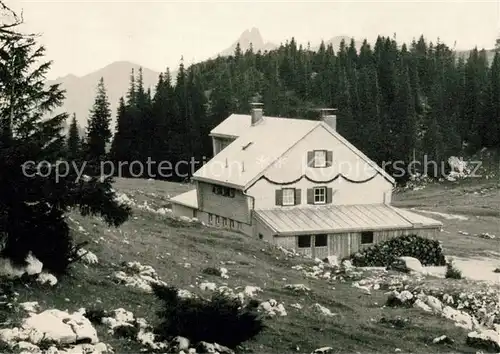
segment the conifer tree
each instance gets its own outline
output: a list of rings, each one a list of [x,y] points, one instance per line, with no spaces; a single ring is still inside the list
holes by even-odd
[[[106,153],[106,148],[112,136],[110,128],[111,116],[110,105],[108,100],[103,78],[101,78],[97,87],[97,93],[93,107],[91,110],[88,125],[86,149],[87,159],[90,162],[105,161]]]
[[[50,67],[50,62],[40,62],[44,56],[44,49],[37,44],[34,36],[22,34],[16,31],[16,24],[10,24],[8,32],[2,31],[0,26],[0,95],[3,99],[0,105],[0,121],[3,128],[0,135],[0,235],[4,246],[1,252],[3,257],[7,257],[17,264],[24,265],[25,259],[30,253],[43,263],[43,270],[58,274],[64,273],[77,254],[64,214],[71,208],[78,208],[83,215],[100,215],[110,224],[118,226],[126,220],[130,212],[129,208],[118,204],[114,199],[115,195],[111,187],[111,179],[86,181],[79,179],[74,169],[66,169],[58,163],[63,153],[62,148],[65,144],[65,137],[62,133],[62,124],[68,114],[59,114],[46,119],[56,107],[61,105],[64,95],[57,85],[46,87],[45,76]],[[9,9],[0,2],[0,14],[3,20],[9,16]],[[68,172],[67,176],[62,177],[61,172]],[[26,160],[35,162],[26,164]]]
[[[76,114],[73,114],[71,122],[68,133],[67,142],[67,156],[68,160],[79,160],[81,157],[81,139],[79,133],[78,125],[76,119]]]

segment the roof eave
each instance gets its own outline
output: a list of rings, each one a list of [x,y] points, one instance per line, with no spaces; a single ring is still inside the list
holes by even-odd
[[[289,231],[281,232],[276,230],[276,236],[280,237],[293,236],[307,235],[314,234],[340,234],[356,232],[371,231],[377,232],[378,231],[387,231],[404,230],[423,229],[427,228],[431,229],[440,227],[437,225],[433,226],[431,225],[427,225],[419,227],[411,226],[406,225],[405,227],[404,225],[396,227],[388,227],[366,228],[361,228],[339,229],[331,229],[313,230]]]
[[[204,177],[194,175],[193,174],[192,179],[197,181],[202,182],[224,186],[232,188],[239,190],[243,190],[244,186],[235,184],[230,182]]]
[[[219,133],[210,132],[209,135],[211,137],[228,138],[233,139],[237,139],[239,136],[233,134],[229,134]]]

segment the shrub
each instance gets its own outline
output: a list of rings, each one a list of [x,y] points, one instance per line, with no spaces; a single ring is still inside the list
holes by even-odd
[[[391,265],[398,257],[406,256],[418,259],[422,265],[431,265],[442,266],[447,264],[443,253],[441,244],[437,240],[433,240],[414,235],[404,235],[377,244],[369,248],[363,250],[351,256],[354,265],[359,267],[368,266],[382,266],[386,267]]]
[[[217,276],[221,276],[222,273],[221,272],[219,269],[212,267],[208,267],[203,270],[203,272],[204,274]]]
[[[135,326],[127,325],[119,325],[121,326],[117,326],[114,330],[114,335],[118,338],[122,338],[134,340],[137,339],[138,333],[139,333],[139,329]]]
[[[178,336],[186,337],[192,342],[198,342],[203,341],[222,345],[233,348],[241,343],[254,337],[261,332],[264,327],[262,318],[254,307],[242,306],[238,301],[219,294],[214,294],[210,300],[199,298],[178,298],[176,287],[169,287],[158,285],[153,285],[154,294],[163,302],[163,309],[158,313],[162,322],[155,329],[155,333],[163,340],[168,340],[173,337]]]
[[[454,265],[452,261],[446,263],[446,271],[445,276],[446,278],[455,279],[462,279],[462,275],[461,271],[457,269]]]
[[[104,317],[107,317],[107,314],[105,310],[98,308],[100,309],[90,309],[86,310],[85,315],[85,316],[91,323],[96,324],[101,324]]]

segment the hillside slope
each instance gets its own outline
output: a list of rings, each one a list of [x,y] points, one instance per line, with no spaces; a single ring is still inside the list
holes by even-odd
[[[250,285],[262,288],[263,292],[256,295],[259,300],[275,299],[285,307],[288,316],[277,316],[265,319],[267,328],[255,339],[246,343],[237,352],[280,353],[290,352],[309,353],[320,347],[332,347],[334,352],[393,352],[399,350],[406,353],[439,352],[474,353],[474,349],[465,344],[466,330],[455,326],[451,321],[414,309],[393,308],[385,307],[387,284],[421,282],[468,291],[483,288],[480,284],[448,279],[428,280],[372,270],[325,276],[326,268],[316,276],[306,276],[305,269],[314,272],[315,261],[291,255],[255,239],[233,232],[217,230],[190,223],[176,222],[166,215],[155,213],[150,211],[167,205],[169,196],[186,191],[190,186],[165,182],[121,179],[116,182],[117,191],[128,195],[134,202],[134,216],[119,229],[107,228],[101,220],[70,215],[70,225],[78,239],[91,241],[87,248],[97,254],[99,263],[90,265],[76,264],[71,276],[63,278],[50,291],[40,286],[17,286],[18,301],[38,301],[42,309],[55,308],[75,310],[81,307],[111,310],[121,307],[152,323],[157,321],[155,312],[159,309],[159,302],[154,296],[135,288],[117,284],[114,275],[116,271],[123,270],[123,262],[135,261],[152,266],[167,284],[207,297],[210,291],[199,289],[202,282],[210,282],[236,289]],[[109,334],[104,326],[97,326],[99,339],[113,347],[116,353],[139,352],[142,346],[136,342],[117,338]],[[463,242],[463,236],[456,234],[452,237],[443,233],[446,250],[470,250]],[[359,288],[354,280],[369,279],[380,281],[380,289],[367,292]],[[202,273],[205,268],[222,266],[228,269],[228,279]],[[284,289],[285,284],[305,284],[311,290],[303,293]],[[451,344],[433,344],[432,339],[444,334],[456,341]],[[492,249],[498,246],[498,240],[484,240],[483,246]],[[474,227],[492,227],[491,221],[475,221]],[[398,320],[404,319],[404,326],[387,325],[387,320]],[[318,312],[318,304],[332,311],[332,316]],[[464,222],[463,228],[467,230],[468,224]]]

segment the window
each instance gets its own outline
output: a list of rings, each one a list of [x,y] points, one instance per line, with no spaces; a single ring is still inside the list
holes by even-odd
[[[303,236],[298,236],[298,247],[301,248],[307,248],[311,247],[311,236],[309,235],[301,235]]]
[[[282,189],[282,196],[283,200],[282,201],[282,205],[285,206],[295,205],[295,189],[291,188],[284,188],[286,189]]]
[[[237,222],[237,226],[238,230],[241,230],[242,229],[242,225],[241,222]]]
[[[212,190],[214,194],[220,195],[228,197],[234,197],[235,195],[235,191],[233,188],[218,186],[213,186]]]
[[[313,166],[321,168],[322,167],[326,167],[326,151],[324,150],[315,150],[314,153],[314,162]]]
[[[374,236],[372,231],[368,231],[366,232],[362,232],[361,235],[361,244],[369,244],[373,243]]]
[[[208,216],[208,222],[209,224],[213,224],[213,214],[209,213]]]
[[[220,223],[220,217],[218,216],[216,216],[216,224],[219,225]]]
[[[315,247],[326,247],[328,239],[327,234],[317,234],[319,235],[315,235]]]
[[[263,236],[260,232],[259,234],[259,239],[262,240],[263,238]]]
[[[326,202],[326,188],[324,187],[318,187],[314,188],[314,203],[317,204],[325,204]]]
[[[230,226],[230,228],[233,229],[235,227],[234,220],[230,220],[230,224],[229,222]]]
[[[227,218],[223,217],[222,220],[222,222],[223,226],[227,226]]]

